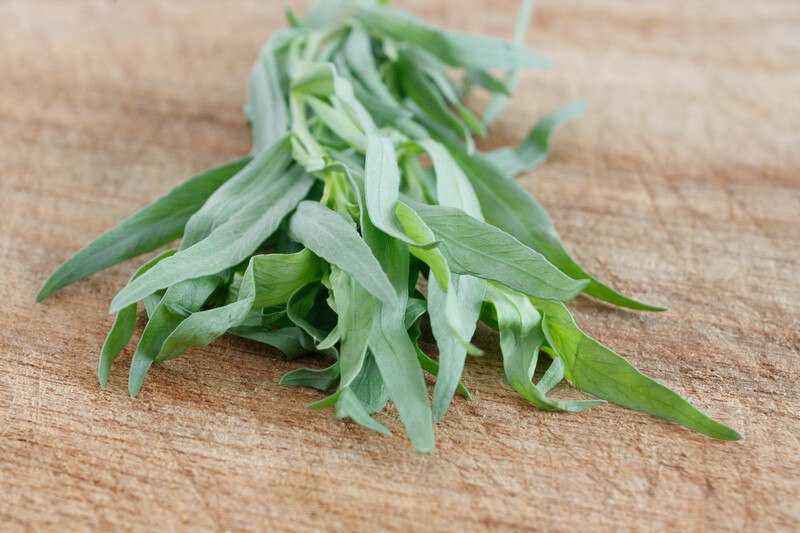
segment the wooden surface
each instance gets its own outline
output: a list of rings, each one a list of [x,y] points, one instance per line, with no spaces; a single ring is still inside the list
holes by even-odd
[[[47,272],[93,237],[197,170],[249,151],[249,135],[241,113],[248,69],[261,43],[283,23],[281,2],[153,2],[5,0],[0,5],[0,529],[257,529],[266,528],[391,530],[590,530],[788,531],[800,528],[800,289],[800,4],[795,0],[541,1],[530,42],[556,61],[555,70],[523,75],[513,106],[492,131],[493,143],[516,141],[542,112],[584,96],[593,101],[589,115],[559,132],[552,162],[522,180],[549,207],[570,249],[601,278],[649,302],[666,304],[671,312],[654,315],[623,312],[582,299],[572,305],[586,330],[745,435],[743,443],[716,442],[654,418],[608,405],[580,415],[545,413],[530,407],[505,385],[493,335],[482,330],[477,340],[490,354],[468,363],[465,380],[475,401],[458,400],[437,430],[438,450],[428,457],[413,454],[393,411],[378,417],[397,434],[389,440],[303,406],[320,397],[315,391],[279,387],[279,375],[297,366],[255,344],[227,338],[152,370],[139,398],[129,399],[125,385],[130,349],[114,369],[108,390],[100,390],[95,375],[97,354],[110,323],[107,304],[138,262],[123,264],[63,291],[42,305],[31,303]],[[428,19],[452,28],[508,36],[517,2],[503,0],[437,1],[400,1]]]

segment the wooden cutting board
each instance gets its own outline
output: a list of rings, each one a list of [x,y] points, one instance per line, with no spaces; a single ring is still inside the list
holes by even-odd
[[[0,9],[0,529],[205,529],[404,530],[797,530],[800,526],[800,268],[800,4],[795,0],[675,0],[671,2],[541,0],[529,43],[556,61],[556,69],[522,75],[517,95],[485,146],[518,140],[541,113],[585,96],[593,103],[588,115],[559,132],[551,163],[520,180],[550,209],[569,247],[594,273],[625,292],[672,309],[664,314],[625,313],[582,298],[572,305],[584,329],[746,436],[741,443],[719,443],[657,419],[608,405],[580,415],[544,413],[528,405],[505,384],[493,334],[482,329],[476,341],[488,354],[468,362],[465,381],[475,400],[457,400],[437,431],[437,452],[429,456],[414,455],[393,410],[378,418],[396,434],[391,440],[303,407],[320,394],[276,385],[281,374],[299,365],[253,343],[226,338],[152,370],[140,396],[132,401],[125,389],[129,348],[103,391],[95,379],[96,357],[109,325],[108,303],[138,263],[128,262],[63,291],[40,306],[31,302],[49,270],[101,232],[200,169],[247,153],[250,137],[241,112],[248,70],[261,43],[284,24],[281,1],[218,2],[5,0]],[[398,3],[445,27],[509,37],[518,2],[502,0],[410,0]]]

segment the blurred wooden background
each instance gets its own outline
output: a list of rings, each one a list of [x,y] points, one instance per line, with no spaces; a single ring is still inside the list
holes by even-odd
[[[550,209],[566,241],[579,259],[603,279],[641,299],[671,307],[667,314],[649,315],[618,311],[581,298],[573,307],[587,331],[746,436],[742,443],[719,443],[659,420],[608,405],[580,415],[544,413],[529,406],[505,384],[493,334],[482,331],[477,340],[489,355],[469,361],[465,379],[475,401],[458,400],[437,430],[438,450],[428,457],[413,454],[393,411],[379,417],[397,435],[389,440],[303,407],[319,394],[276,385],[281,374],[297,366],[258,345],[228,338],[153,369],[139,398],[130,400],[125,385],[130,349],[115,368],[108,390],[100,390],[95,377],[97,354],[111,321],[105,310],[134,267],[131,261],[70,288],[40,306],[31,303],[46,273],[90,239],[194,172],[249,151],[249,135],[241,111],[248,70],[262,42],[283,23],[283,2],[6,0],[0,3],[0,476],[0,529],[257,529],[266,528],[391,530],[593,530],[788,531],[800,528],[800,288],[800,4],[795,0],[539,1],[529,43],[556,61],[551,71],[525,73],[509,111],[492,129],[492,144],[515,141],[545,111],[585,96],[593,103],[588,115],[559,132],[551,163],[521,180]],[[506,0],[397,1],[428,20],[455,29],[509,37],[518,2]]]

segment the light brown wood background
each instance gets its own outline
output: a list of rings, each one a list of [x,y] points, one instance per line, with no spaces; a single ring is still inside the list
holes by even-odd
[[[589,115],[559,132],[551,163],[521,180],[549,207],[571,250],[601,278],[646,301],[668,305],[670,313],[653,315],[623,312],[582,299],[572,305],[586,330],[745,435],[743,443],[716,442],[654,418],[607,405],[580,415],[544,413],[529,406],[505,385],[493,335],[483,331],[477,340],[490,354],[468,364],[465,379],[476,399],[458,400],[437,430],[438,450],[427,457],[413,454],[393,411],[379,417],[397,436],[389,440],[303,407],[319,394],[276,385],[281,374],[297,366],[255,344],[227,338],[152,370],[139,398],[129,399],[125,385],[130,349],[115,368],[107,391],[95,379],[96,357],[111,320],[106,306],[138,262],[128,262],[69,288],[40,306],[31,303],[46,274],[81,245],[194,172],[249,151],[249,136],[241,111],[248,69],[262,41],[283,24],[282,1],[85,1],[5,0],[0,7],[0,530],[257,529],[272,527],[308,530],[591,530],[788,531],[800,528],[800,303],[800,4],[796,0],[540,1],[530,42],[556,61],[556,69],[524,74],[511,110],[492,129],[492,144],[517,140],[542,112],[585,96],[593,101]],[[406,1],[399,3],[449,28],[509,36],[517,2],[502,0]]]

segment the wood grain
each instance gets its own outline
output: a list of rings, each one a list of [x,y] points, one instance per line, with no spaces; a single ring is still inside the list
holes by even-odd
[[[745,435],[743,443],[720,443],[650,417],[607,405],[580,415],[544,413],[529,406],[505,385],[493,335],[482,330],[477,340],[490,354],[469,362],[465,380],[476,398],[457,401],[437,430],[438,450],[428,457],[413,454],[393,411],[379,417],[397,436],[389,440],[303,407],[319,394],[276,385],[281,374],[297,366],[254,344],[227,338],[152,370],[140,398],[130,400],[125,385],[130,349],[113,371],[109,388],[101,391],[95,379],[96,356],[109,325],[107,304],[137,263],[122,264],[63,291],[41,306],[31,302],[47,272],[93,237],[195,171],[247,152],[250,138],[241,113],[248,69],[262,41],[284,24],[278,1],[211,2],[5,0],[0,6],[0,341],[0,530],[164,529],[433,530],[590,530],[787,531],[800,529],[800,288],[800,4],[794,0],[540,1],[531,43],[557,62],[554,70],[524,74],[511,109],[492,130],[491,145],[518,139],[541,113],[583,96],[591,99],[589,115],[559,133],[552,162],[521,181],[549,207],[570,249],[603,279],[636,296],[671,308],[667,314],[634,314],[579,299],[573,307],[586,330]],[[407,0],[399,3],[444,26],[508,37],[517,2],[504,0],[438,1]]]

